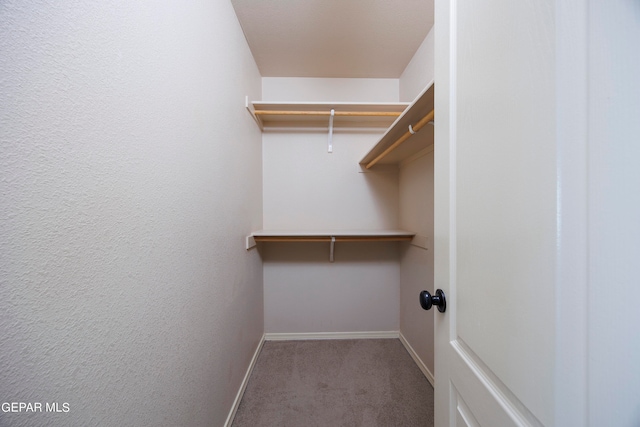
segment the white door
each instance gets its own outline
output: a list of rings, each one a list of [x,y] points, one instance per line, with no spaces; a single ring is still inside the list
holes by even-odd
[[[436,189],[435,284],[444,290],[449,301],[449,309],[444,314],[436,313],[436,402],[438,425],[481,426],[552,425],[554,392],[554,287],[556,275],[556,180],[553,19],[548,2],[488,1],[451,1],[446,12],[450,13],[449,44],[442,43],[443,13],[436,14],[436,49],[449,48],[448,71],[443,77],[442,52],[436,52],[436,136],[435,183]],[[444,415],[443,399],[451,410]]]
[[[639,61],[640,9],[636,0],[588,1],[436,0],[435,70],[435,287],[446,291],[447,312],[436,314],[436,426],[640,426],[639,311],[640,208],[639,125],[640,105]]]

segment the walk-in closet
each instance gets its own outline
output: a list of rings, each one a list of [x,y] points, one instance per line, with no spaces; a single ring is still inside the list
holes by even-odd
[[[435,112],[434,107],[433,32],[427,30],[397,78],[360,78],[263,76],[261,97],[244,99],[247,112],[262,135],[262,228],[253,230],[245,237],[247,251],[258,251],[263,267],[265,341],[360,339],[395,339],[400,341],[424,377],[434,385],[433,312],[421,309],[418,297],[424,289],[433,294],[433,164]],[[253,21],[241,2],[237,10],[250,46],[255,47]]]
[[[399,337],[429,377],[433,371],[432,314],[419,309],[418,296],[422,289],[433,291],[433,251],[430,247],[433,237],[433,82],[429,81],[411,102],[399,102],[398,81],[391,79],[359,80],[355,88],[343,89],[349,79],[263,78],[263,101],[247,102],[247,108],[263,131],[263,228],[247,236],[248,251],[256,245],[264,264],[265,330],[267,339],[360,338]],[[430,70],[424,70],[425,80]],[[325,101],[331,95],[335,101]]]

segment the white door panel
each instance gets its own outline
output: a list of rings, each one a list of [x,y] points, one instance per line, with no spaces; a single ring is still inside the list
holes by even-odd
[[[458,341],[451,342],[452,352],[450,381],[456,391],[457,399],[456,406],[460,407],[460,401],[464,402],[464,409],[463,414],[468,414],[465,419],[473,419],[478,426],[522,426],[526,425],[537,426],[542,425],[535,417],[497,376],[491,372],[478,356],[473,353],[468,347]]]
[[[447,313],[435,313],[436,426],[610,426],[633,427],[640,426],[640,345],[638,301],[640,297],[640,166],[640,78],[640,3],[636,0],[545,0],[528,2],[505,0],[436,0],[435,55],[435,228],[434,233],[435,285],[447,294]]]
[[[555,293],[556,268],[557,204],[555,138],[555,70],[553,1],[522,2],[485,0],[470,2],[449,2],[444,13],[450,15],[448,36],[449,60],[443,96],[438,96],[442,68],[436,68],[436,184],[449,189],[436,192],[436,235],[448,241],[447,246],[435,247],[436,259],[441,248],[448,251],[448,258],[437,263],[436,286],[445,288],[452,308],[443,315],[436,313],[437,327],[448,331],[437,331],[436,393],[443,386],[449,390],[448,407],[457,409],[447,417],[438,417],[437,425],[475,425],[485,426],[552,425],[554,407],[555,305],[551,296]],[[442,35],[436,26],[436,44]],[[442,23],[441,16],[436,15],[438,26]]]
[[[456,427],[480,427],[480,425],[462,398],[457,392],[456,388],[452,388],[452,393],[453,395],[452,402],[455,402],[455,411],[456,409],[455,418],[456,421],[455,424]]]

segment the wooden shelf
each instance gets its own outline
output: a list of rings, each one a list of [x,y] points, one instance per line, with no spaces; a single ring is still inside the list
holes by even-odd
[[[388,164],[397,164],[404,160],[433,145],[434,139],[433,126],[425,123],[434,119],[428,115],[434,110],[434,86],[433,81],[409,106],[402,115],[398,117],[379,141],[359,163],[369,169],[372,162],[379,165]],[[415,130],[424,119],[424,125],[412,135],[409,130],[410,124]],[[403,139],[397,146],[393,147],[401,139]]]
[[[329,243],[329,261],[334,263],[334,245],[338,242],[379,242],[402,241],[411,241],[416,234],[414,233],[402,230],[364,230],[350,231],[346,230],[336,231],[300,231],[263,230],[254,232],[251,236],[247,236],[247,251],[257,244],[255,243],[266,242],[324,242]]]
[[[402,230],[378,230],[336,231],[302,231],[262,230],[251,233],[256,242],[331,242],[333,237],[335,242],[383,241],[410,241],[414,237],[416,233]]]
[[[297,102],[250,102],[246,99],[246,107],[259,125],[261,129],[285,127],[291,128],[310,127],[328,127],[332,108],[334,112],[334,127],[389,127],[402,113],[410,103],[343,103],[339,102],[329,103]]]

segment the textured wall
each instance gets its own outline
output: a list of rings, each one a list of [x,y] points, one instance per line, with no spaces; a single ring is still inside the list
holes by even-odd
[[[97,2],[36,2],[2,1],[0,7],[0,402],[41,402],[43,413],[0,413],[0,425],[212,426],[222,426],[263,330],[262,267],[257,251],[244,251],[243,235],[261,227],[261,167],[260,132],[244,109],[244,95],[260,97],[261,80],[231,6],[227,1],[143,2],[108,0]],[[69,412],[46,413],[44,404],[68,403]]]

